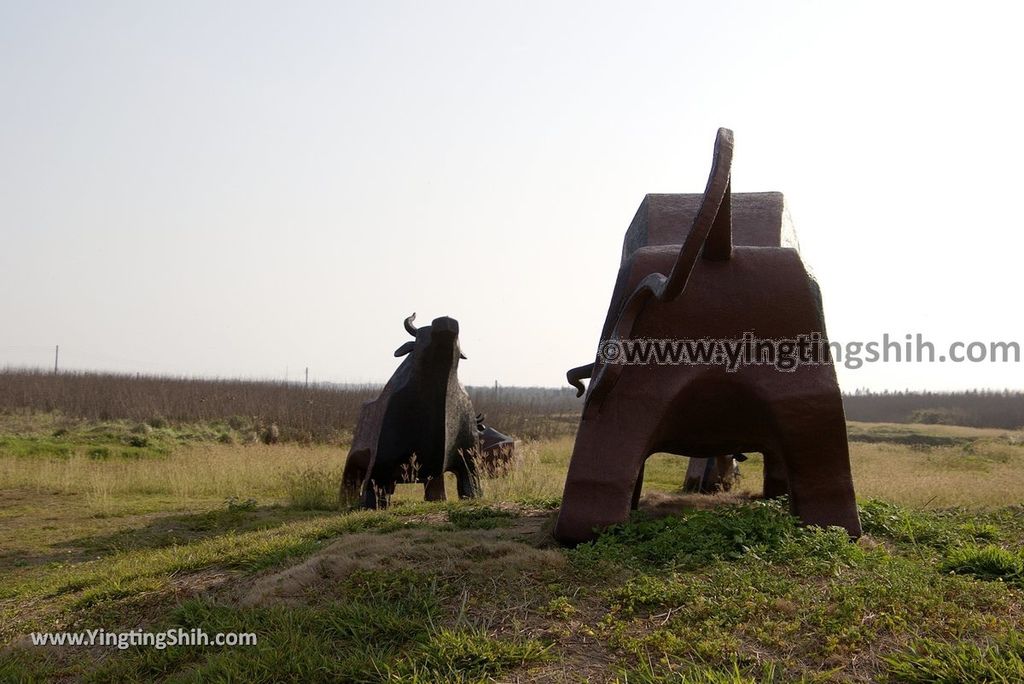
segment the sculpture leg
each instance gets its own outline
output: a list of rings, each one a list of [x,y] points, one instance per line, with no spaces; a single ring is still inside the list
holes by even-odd
[[[732,488],[736,477],[735,475],[736,467],[732,455],[728,456],[719,456],[715,458],[715,468],[717,472],[718,491],[725,492],[729,492]]]
[[[371,452],[363,450],[350,453],[346,460],[339,494],[340,500],[344,503],[353,503],[359,500],[360,491],[365,480]]]
[[[438,476],[429,478],[424,484],[424,499],[427,501],[442,501],[446,500],[446,495],[444,477],[443,472]]]
[[[767,499],[783,497],[789,493],[789,484],[783,459],[776,453],[766,450],[763,454],[764,471],[763,476],[763,497]]]
[[[476,459],[470,455],[466,455],[457,459],[457,462],[452,470],[456,476],[458,495],[460,499],[473,498],[481,497],[483,493],[477,468]]]
[[[649,441],[654,421],[650,411],[645,412],[630,406],[605,406],[605,413],[598,417],[585,415],[581,421],[568,472],[560,511],[554,532],[555,537],[564,543],[573,544],[591,540],[597,535],[594,529],[627,521],[641,468],[650,451]]]
[[[852,537],[860,537],[861,531],[851,474],[845,421],[839,396],[816,402],[818,411],[809,413],[805,404],[799,415],[780,416],[782,451],[788,476],[792,511],[804,524],[823,526],[840,526],[846,529]]]
[[[372,479],[366,483],[363,491],[362,502],[363,508],[372,509],[384,509],[388,508],[391,496],[394,494],[396,485],[395,481],[380,483]]]
[[[375,481],[371,480],[366,483],[363,490],[361,503],[363,508],[370,509],[387,508],[387,497],[383,490],[379,487]]]
[[[637,477],[631,501],[631,510],[637,510],[641,496],[644,477],[644,465],[642,464]]]
[[[705,458],[688,457],[688,466],[685,475],[682,490],[687,493],[697,493],[701,492],[706,468]]]

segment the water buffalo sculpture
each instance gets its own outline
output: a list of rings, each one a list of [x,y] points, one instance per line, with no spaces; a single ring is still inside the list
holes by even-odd
[[[801,261],[780,193],[731,194],[732,132],[719,129],[709,180],[703,195],[648,195],[626,233],[621,264],[595,362],[569,371],[566,378],[582,395],[584,378],[590,378],[554,535],[568,545],[593,539],[600,527],[625,521],[640,497],[645,459],[656,451],[706,458],[744,452],[761,452],[765,459],[765,496],[789,494],[792,511],[807,524],[843,526],[854,537],[861,533],[849,463],[845,418],[835,371],[828,356],[820,291]],[[793,339],[818,334],[814,352],[821,363],[805,363],[789,369],[754,362],[731,367],[717,363],[624,363],[600,350],[630,340],[737,340],[753,333],[761,340]]]
[[[711,494],[721,492],[729,492],[736,483],[740,476],[738,463],[748,460],[744,454],[718,456],[711,458],[690,458],[683,485],[682,490],[689,493]]]
[[[504,434],[484,423],[485,419],[484,413],[476,416],[477,426],[481,441],[480,469],[485,476],[492,477],[504,475],[517,466],[517,452],[514,438]]]
[[[444,472],[455,473],[459,498],[478,497],[481,493],[477,464],[480,452],[480,438],[470,399],[457,377],[459,361],[465,358],[460,351],[458,321],[448,317],[435,318],[429,326],[415,327],[415,313],[405,320],[405,329],[416,339],[399,346],[394,355],[405,358],[376,399],[363,404],[343,474],[341,491],[342,499],[357,500],[366,508],[386,508],[397,483],[423,482],[426,500],[445,500]]]

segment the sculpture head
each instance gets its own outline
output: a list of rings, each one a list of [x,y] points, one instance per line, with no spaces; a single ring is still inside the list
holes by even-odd
[[[461,353],[459,342],[459,322],[451,317],[436,317],[430,325],[417,327],[414,323],[417,314],[414,313],[404,320],[405,330],[416,339],[405,343],[394,352],[396,358],[411,354],[414,364],[440,368],[446,371],[452,368],[457,368],[459,360],[467,358]]]

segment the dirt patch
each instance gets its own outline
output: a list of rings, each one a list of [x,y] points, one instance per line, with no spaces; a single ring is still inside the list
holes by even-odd
[[[702,510],[708,510],[728,506],[740,505],[751,501],[758,497],[746,492],[738,492],[707,494],[694,494],[651,492],[642,497],[639,505],[639,509],[655,517],[662,517],[678,514],[685,511]]]
[[[318,593],[317,587],[333,584],[360,570],[396,570],[407,569],[430,572],[453,578],[494,578],[505,574],[523,575],[564,568],[567,560],[562,552],[551,548],[538,548],[534,543],[548,538],[544,531],[548,517],[536,516],[522,519],[511,527],[488,530],[454,530],[409,529],[387,534],[361,533],[346,535],[306,561],[285,570],[258,578],[240,598],[240,604],[250,606],[281,604],[290,605],[305,603]]]

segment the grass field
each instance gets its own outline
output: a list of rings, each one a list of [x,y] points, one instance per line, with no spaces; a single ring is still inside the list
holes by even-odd
[[[1019,636],[1024,606],[1024,439],[1020,432],[940,426],[850,423],[851,453],[866,536],[853,545],[838,531],[799,528],[780,504],[754,500],[760,481],[758,456],[745,463],[739,491],[713,498],[680,494],[686,460],[659,454],[647,463],[643,508],[630,523],[572,551],[553,545],[549,536],[572,444],[571,436],[524,442],[525,466],[508,478],[486,481],[483,501],[424,504],[418,486],[400,486],[397,505],[387,512],[338,511],[336,490],[346,450],[343,444],[262,444],[227,423],[177,424],[85,421],[35,414],[0,418],[0,681],[374,681],[447,682],[507,681],[600,682],[895,681],[907,682],[1024,681],[1024,640]],[[187,648],[32,646],[32,631],[159,630],[173,628],[256,633],[257,646]]]

